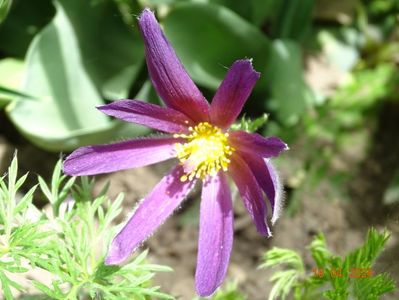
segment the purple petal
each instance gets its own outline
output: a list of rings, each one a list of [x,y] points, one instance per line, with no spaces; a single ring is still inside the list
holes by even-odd
[[[180,112],[170,108],[161,107],[157,105],[135,100],[128,100],[119,100],[107,105],[99,106],[97,108],[104,113],[122,120],[142,125],[169,133],[188,133],[188,127],[193,125],[193,122],[186,116]]]
[[[121,231],[117,235],[112,242],[105,260],[106,265],[119,264],[126,260],[140,245],[144,240],[148,237],[169,217],[185,198],[194,185],[194,181],[181,182],[180,178],[183,174],[182,166],[176,166],[170,174],[164,177],[151,192],[138,206],[131,217]]]
[[[267,207],[265,202],[263,196],[262,192],[255,178],[250,169],[243,159],[236,153],[232,156],[232,160],[229,169],[231,175],[237,187],[246,208],[250,214],[254,222],[259,233],[265,236],[271,236],[270,230],[266,222],[267,211]]]
[[[139,25],[144,39],[146,55],[147,67],[154,86],[158,93],[164,101],[166,105],[187,115],[194,121],[207,121],[209,118],[209,104],[198,89],[185,70],[175,53],[172,47],[164,35],[153,13],[149,9],[145,9],[139,18]]]
[[[63,170],[66,174],[73,176],[93,175],[112,172],[121,170],[149,165],[175,157],[174,145],[181,140],[174,138],[143,138],[106,145],[101,145],[82,147],[76,150],[65,159]]]
[[[228,128],[236,119],[240,113],[254,86],[261,75],[253,69],[251,60],[237,60],[231,67],[216,93],[212,101],[210,111],[211,119],[212,123],[222,128]]]
[[[208,177],[203,186],[200,216],[200,222],[198,252],[196,274],[196,286],[197,292],[200,296],[205,297],[211,295],[220,286],[224,279],[227,269],[233,242],[233,211],[230,190],[225,175],[220,171],[215,177]]]
[[[235,131],[230,133],[230,137],[229,139],[234,148],[240,151],[255,155],[260,156],[267,158],[277,156],[284,150],[288,150],[288,145],[280,139],[276,137],[268,137],[266,138],[258,134],[254,133],[248,133],[244,131]]]
[[[277,173],[274,167],[270,161],[266,159],[264,159],[250,155],[246,155],[245,160],[250,168],[256,179],[259,185],[263,190],[268,198],[271,204],[272,212],[272,217],[271,221],[273,225],[278,218],[282,207],[283,201],[282,197],[283,195],[282,187]]]

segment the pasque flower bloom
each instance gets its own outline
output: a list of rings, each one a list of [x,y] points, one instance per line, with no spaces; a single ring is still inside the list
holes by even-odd
[[[244,204],[252,218],[258,231],[265,236],[271,235],[267,221],[268,214],[264,193],[270,202],[272,223],[278,218],[281,192],[278,176],[269,159],[287,149],[287,145],[276,137],[264,137],[242,131],[230,131],[230,127],[236,119],[260,75],[253,68],[250,60],[239,60],[234,62],[216,93],[210,105],[189,77],[163,33],[152,12],[146,8],[139,18],[139,25],[145,44],[147,67],[154,86],[167,107],[163,107],[135,100],[122,100],[98,107],[101,112],[125,121],[144,125],[172,135],[166,136],[137,139],[112,144],[83,147],[76,150],[64,161],[64,172],[70,175],[92,175],[148,165],[176,157],[179,162],[175,168],[156,185],[154,189],[141,202],[123,228],[113,240],[106,258],[106,264],[120,264],[177,209],[197,181],[202,181],[202,197],[200,209],[199,241],[196,274],[196,287],[199,295],[207,296],[213,293],[225,277],[233,241],[233,212],[231,195],[226,176],[231,176],[238,189]]]

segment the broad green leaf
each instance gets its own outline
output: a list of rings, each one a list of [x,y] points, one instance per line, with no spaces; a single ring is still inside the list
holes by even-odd
[[[38,146],[51,150],[72,150],[84,144],[89,144],[103,142],[113,139],[119,135],[118,130],[126,130],[126,127],[117,122],[111,121],[104,115],[96,110],[94,106],[103,104],[102,98],[94,83],[87,72],[82,62],[84,58],[80,51],[81,47],[68,14],[62,5],[56,3],[57,14],[54,19],[41,33],[36,36],[29,49],[26,61],[27,69],[23,91],[38,98],[38,101],[17,101],[8,106],[7,110],[11,119],[18,129],[29,139]],[[129,129],[128,136],[133,133]],[[133,130],[135,127],[127,127]]]
[[[131,84],[136,78],[144,62],[144,48],[142,40],[137,30],[130,30],[123,22],[122,17],[112,1],[92,1],[70,0],[58,0],[65,12],[68,19],[72,26],[81,52],[83,65],[94,83],[106,98],[113,100],[127,97]]]
[[[224,6],[228,8],[245,19],[249,21],[251,21],[252,13],[252,2],[250,1],[246,1],[226,0],[209,0],[210,3],[217,4],[221,6]]]
[[[24,63],[23,61],[11,58],[7,58],[0,61],[0,108],[13,100],[18,97],[25,97],[30,98],[30,96],[21,92],[20,89],[24,72]]]
[[[291,39],[297,41],[299,41],[303,39],[308,31],[311,23],[314,4],[315,0],[281,0],[276,3],[275,12],[273,20],[272,25],[273,36],[277,38],[286,39]]]
[[[275,8],[279,1],[280,0],[251,0],[252,8],[252,22],[258,26],[261,26],[264,22],[275,14]]]
[[[10,7],[12,3],[12,0],[0,0],[0,25],[6,17],[9,11]]]
[[[11,58],[6,58],[1,60],[0,61],[0,85],[11,89],[16,89],[20,88],[22,81],[24,70],[24,63],[23,61]]]
[[[12,101],[18,97],[25,97],[25,99],[33,99],[35,98],[22,92],[18,90],[12,89],[6,87],[0,86],[0,108],[1,108],[12,102]]]
[[[254,68],[261,72],[265,69],[269,42],[262,32],[227,8],[213,4],[191,3],[182,3],[175,6],[162,22],[167,37],[171,42],[182,62],[193,79],[198,83],[208,88],[216,89],[224,77],[227,70],[236,59],[253,58]],[[258,83],[257,86],[262,87],[262,83]]]
[[[269,107],[276,112],[278,118],[283,124],[292,125],[298,121],[300,116],[304,113],[307,107],[315,102],[315,96],[313,92],[307,85],[304,80],[303,76],[302,53],[298,44],[289,40],[275,40],[272,44],[270,54],[268,68],[266,72],[269,86],[271,92],[272,100],[268,103]]]
[[[11,100],[9,98],[5,97],[3,99],[3,96],[0,96],[0,109],[2,108],[11,102]]]

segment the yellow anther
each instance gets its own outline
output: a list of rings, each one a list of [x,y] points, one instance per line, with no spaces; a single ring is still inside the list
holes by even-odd
[[[189,171],[179,178],[182,182],[196,178],[204,179],[208,175],[215,176],[220,170],[227,171],[231,160],[229,158],[235,149],[228,144],[228,133],[223,133],[221,129],[212,125],[207,122],[203,122],[193,127],[189,127],[190,134],[175,134],[174,138],[183,138],[187,139],[186,143],[177,143],[175,146],[177,156],[181,163],[185,165],[185,169]]]

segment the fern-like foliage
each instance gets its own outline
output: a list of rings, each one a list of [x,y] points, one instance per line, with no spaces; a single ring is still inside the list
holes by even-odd
[[[309,271],[305,269],[303,260],[297,252],[287,249],[275,248],[266,252],[264,256],[264,262],[260,267],[262,268],[284,266],[284,270],[275,272],[270,279],[274,284],[269,296],[269,300],[280,299],[313,300],[320,299],[343,300],[347,299],[370,300],[380,299],[381,295],[396,290],[395,282],[388,273],[375,274],[372,268],[376,260],[383,250],[390,234],[386,231],[380,233],[372,227],[368,232],[364,245],[342,257],[333,254],[327,247],[326,240],[323,234],[318,234],[308,247],[315,263],[316,267]]]
[[[145,260],[147,252],[143,252],[123,266],[105,266],[103,262],[110,239],[116,232],[112,222],[121,210],[122,194],[112,201],[105,195],[107,186],[98,196],[93,197],[93,182],[84,176],[77,185],[74,178],[67,178],[61,174],[61,161],[56,165],[50,186],[39,176],[39,186],[51,205],[51,210],[40,211],[33,205],[32,201],[37,185],[24,194],[20,190],[25,181],[27,174],[17,180],[18,164],[15,156],[12,162],[7,175],[0,179],[0,277],[1,289],[6,300],[14,299],[15,290],[24,293],[26,287],[12,277],[11,273],[24,273],[30,270],[39,270],[51,273],[51,284],[32,279],[29,284],[43,294],[35,299],[130,299],[174,299],[171,296],[161,293],[158,287],[151,287],[151,278],[158,272],[171,271],[167,267],[149,264]]]
[[[251,133],[255,132],[259,129],[264,126],[268,119],[268,114],[264,113],[263,115],[259,117],[252,120],[244,115],[240,120],[239,123],[234,124],[232,125],[232,129],[237,130],[243,130]]]

